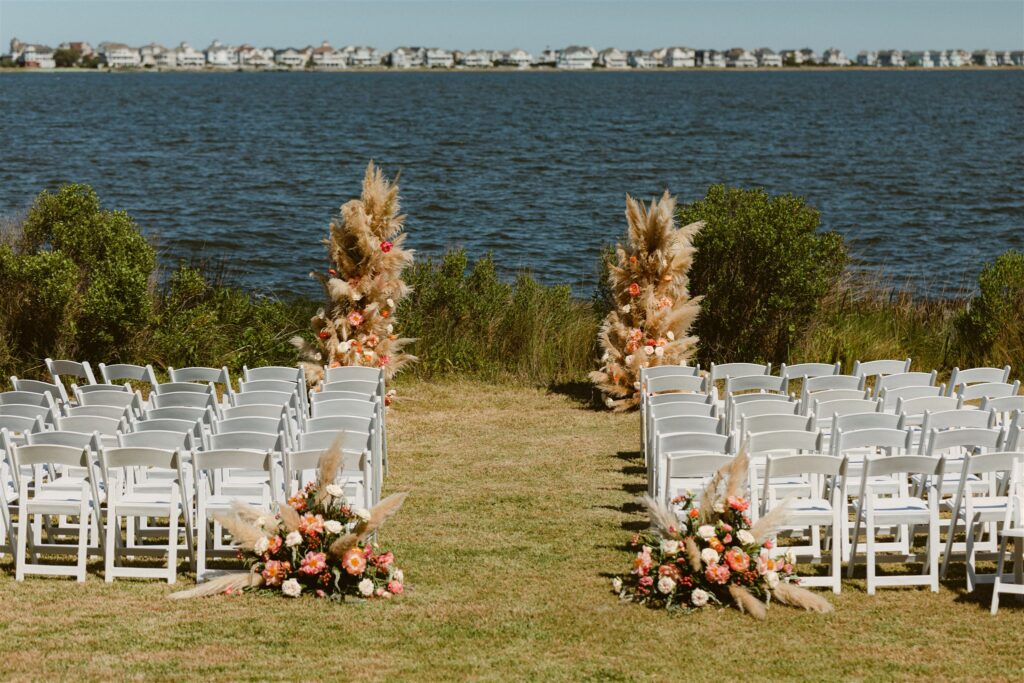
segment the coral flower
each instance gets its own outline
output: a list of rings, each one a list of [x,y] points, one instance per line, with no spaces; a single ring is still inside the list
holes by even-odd
[[[699,510],[695,508],[690,510],[688,514],[691,519],[696,519],[699,515]]]
[[[311,551],[306,553],[305,557],[302,559],[299,571],[306,574],[315,575],[323,571],[327,567],[326,558],[326,554],[321,552],[313,552]]]
[[[377,568],[386,571],[391,566],[394,561],[394,556],[392,552],[387,552],[385,553],[374,557],[372,561]]]
[[[337,276],[337,272],[334,268],[330,268],[327,272],[332,277],[333,277]]]
[[[319,333],[318,334],[319,338],[324,340],[330,337],[330,332],[326,329],[321,329]]]
[[[393,580],[387,584],[387,589],[393,594],[398,595],[404,593],[404,588],[403,584],[397,581]]]
[[[365,338],[364,343],[369,347],[375,347],[379,342],[379,337],[375,334],[370,334]]]
[[[284,580],[290,570],[290,563],[272,560],[267,562],[262,572],[262,575],[268,586],[273,586],[280,585]]]
[[[732,570],[736,572],[745,572],[749,568],[750,562],[750,556],[745,553],[742,549],[735,547],[725,553],[725,561]]]
[[[362,324],[364,320],[364,316],[358,311],[353,311],[348,314],[347,319],[352,326],[357,327]]]
[[[708,566],[705,572],[705,576],[709,582],[713,583],[724,584],[728,583],[730,576],[730,572],[728,567],[724,565],[713,564],[713,565]]]
[[[641,290],[639,284],[634,282],[629,285],[628,291],[630,295],[634,297],[638,296]]]
[[[385,318],[389,317],[390,313],[388,309],[384,309],[380,311],[380,313],[381,317]]]
[[[290,497],[287,502],[292,508],[298,512],[303,512],[306,508],[307,504],[305,496],[297,494]]]
[[[382,354],[379,359],[379,362],[380,366],[384,366],[388,364],[390,361],[390,356],[386,354]]]
[[[749,503],[744,498],[729,496],[727,499],[728,506],[733,509],[741,512],[746,511],[749,507]]]
[[[391,251],[393,247],[393,243],[390,241],[381,241],[380,246],[381,250],[385,253],[387,253]]]
[[[299,526],[300,531],[307,535],[314,535],[321,534],[324,529],[324,521],[322,516],[318,514],[307,513],[300,519]]]
[[[269,540],[268,548],[267,553],[271,555],[276,554],[280,549],[282,545],[283,541],[280,535],[276,535]]]
[[[354,547],[346,551],[342,558],[342,564],[348,574],[359,577],[365,570],[367,562],[362,549]]]

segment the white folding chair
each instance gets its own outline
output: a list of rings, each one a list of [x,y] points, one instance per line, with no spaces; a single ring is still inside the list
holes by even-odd
[[[112,384],[130,381],[147,383],[151,390],[158,382],[152,366],[148,364],[144,366],[125,364],[113,364],[108,366],[101,362],[98,366],[105,384]]]
[[[955,393],[961,400],[966,401],[1001,398],[1006,397],[1017,396],[1020,392],[1020,380],[1011,383],[984,383],[968,385],[960,385]]]
[[[841,363],[837,362],[833,364],[823,363],[804,363],[789,365],[782,363],[779,369],[779,376],[789,379],[810,379],[827,376],[839,376],[841,373]]]
[[[107,511],[105,557],[105,580],[110,583],[117,577],[164,578],[170,584],[175,584],[179,543],[179,517],[183,520],[187,549],[192,547],[190,522],[187,506],[182,503],[186,498],[179,475],[181,468],[179,452],[150,448],[120,447],[100,450],[100,465],[107,491]],[[166,545],[136,545],[131,542],[131,532],[137,520],[167,518]],[[167,555],[167,568],[136,567],[123,565],[122,561],[129,557]],[[164,478],[164,487],[154,487],[152,478],[145,477],[145,471],[151,469],[174,474],[169,478]],[[141,477],[149,484],[142,491],[135,488],[136,477]],[[121,518],[124,518],[130,538],[123,539],[121,533]],[[118,471],[115,478],[112,471]]]
[[[937,385],[937,371],[933,370],[929,373],[921,372],[905,372],[878,376],[874,385],[873,395],[876,399],[881,396],[883,391],[888,390],[901,389],[911,387],[933,387]]]
[[[1024,412],[1024,395],[1023,395],[996,398],[983,398],[980,408],[984,411],[995,411],[996,415],[997,424],[1002,425],[1008,424],[1012,418],[1015,412]]]
[[[678,433],[658,437],[656,448],[657,457],[652,458],[652,467],[648,467],[649,479],[648,483],[650,494],[656,498],[663,498],[668,484],[666,466],[668,461],[673,455],[686,454],[715,454],[728,455],[732,453],[733,446],[731,437],[724,434],[702,433]]]
[[[225,393],[231,388],[231,378],[226,365],[220,368],[206,367],[191,367],[181,368],[167,367],[171,383],[191,383],[195,382],[205,384],[210,383],[222,385]]]
[[[1008,498],[1007,509],[999,535],[1000,539],[997,566],[993,584],[993,592],[990,611],[994,616],[998,611],[1000,595],[1006,593],[1024,597],[1024,488],[1021,469],[1019,466],[1011,478],[1012,486],[1007,490]],[[1013,572],[1010,576],[1004,573],[1007,545],[1012,541],[1014,545],[1013,554]]]
[[[851,374],[864,377],[875,377],[910,372],[911,366],[911,358],[903,360],[876,360],[863,362],[859,360],[855,361]]]
[[[883,388],[878,398],[882,404],[883,411],[896,413],[900,400],[928,397],[944,397],[945,385],[938,386],[912,386],[897,388]]]
[[[775,546],[774,553],[791,551],[799,557],[809,555],[812,561],[820,562],[825,551],[825,540],[830,537],[841,538],[846,535],[846,490],[842,482],[847,460],[821,454],[776,455],[768,453],[765,464],[762,496],[765,514],[780,505],[777,489],[770,483],[776,479],[808,481],[809,489],[806,496],[790,494],[786,502],[787,530],[798,531],[810,537],[806,545]],[[835,594],[841,593],[842,552],[833,542],[829,557],[830,573],[826,576],[801,576],[801,586],[830,586]],[[822,536],[821,527],[826,527],[830,533]],[[833,481],[839,481],[839,486],[830,486]]]
[[[989,383],[1004,384],[1009,382],[1011,367],[1007,365],[1002,368],[988,367],[979,367],[961,370],[958,366],[953,368],[947,390],[947,395],[952,396],[963,385],[968,385],[980,383]]]
[[[877,456],[868,455],[864,462],[848,569],[848,577],[852,578],[857,560],[857,547],[862,526],[866,534],[865,555],[868,595],[874,595],[878,586],[928,585],[933,593],[939,590],[939,503],[946,459],[915,455]],[[913,540],[910,536],[917,527],[925,525],[927,532],[927,548],[923,555],[912,552],[912,547],[897,547],[898,558],[878,556],[889,547],[876,541],[876,531],[880,528],[900,527],[907,540],[907,546],[912,546]],[[877,576],[876,565],[884,561],[909,562],[923,562],[922,575],[905,574]],[[895,495],[881,495],[871,483],[877,477],[890,478],[900,485]],[[910,495],[908,480],[909,475],[916,475],[926,480],[927,497]]]
[[[298,435],[298,451],[323,451],[331,447],[341,437],[340,445],[343,451],[366,452],[370,465],[371,478],[369,482],[371,504],[375,504],[379,499],[383,479],[382,464],[377,458],[373,450],[374,446],[374,435],[361,432],[345,432],[336,430],[307,431]]]
[[[24,379],[20,379],[13,375],[10,379],[14,391],[38,394],[49,394],[56,403],[69,401],[68,395],[62,384],[55,384],[36,380]]]
[[[63,381],[62,377],[72,377],[78,380],[85,380],[85,384],[92,385],[98,383],[88,362],[79,362],[67,360],[53,360],[47,356],[45,363],[52,379],[53,383],[57,385],[63,385]]]
[[[701,490],[709,478],[713,476],[718,470],[732,462],[735,456],[722,453],[679,453],[668,456],[665,461],[666,483],[661,497],[666,504],[670,504],[674,498],[686,493],[695,493]]]
[[[369,507],[373,505],[374,498],[371,487],[372,474],[370,464],[369,453],[364,450],[349,450],[343,449],[341,462],[334,482],[342,487],[348,500],[356,507]],[[309,481],[313,481],[323,450],[314,448],[313,449],[294,451],[286,450],[284,457],[284,473],[287,495],[291,496],[304,487]]]
[[[730,377],[735,377],[759,375],[770,375],[771,371],[771,363],[765,364],[736,362],[732,363],[718,364],[711,363],[709,370],[709,377],[711,382],[715,382]]]
[[[750,433],[745,442],[749,460],[750,500],[750,515],[755,519],[765,512],[764,499],[759,498],[763,481],[765,489],[769,487],[775,492],[784,496],[793,495],[811,496],[810,483],[806,477],[778,477],[768,480],[765,474],[765,464],[769,455],[816,454],[822,453],[823,443],[823,434],[819,431],[799,430],[781,430]]]

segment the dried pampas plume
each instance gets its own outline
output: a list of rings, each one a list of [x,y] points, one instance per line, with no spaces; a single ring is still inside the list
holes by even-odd
[[[207,582],[202,583],[191,589],[168,594],[167,598],[176,600],[206,597],[221,594],[229,591],[240,590],[250,587],[258,587],[263,585],[263,578],[260,574],[252,572],[239,572],[222,576]]]
[[[214,513],[213,518],[229,533],[236,544],[244,550],[252,550],[259,540],[266,537],[266,533],[255,525],[240,518],[236,512],[229,513]]]
[[[790,606],[820,613],[828,613],[833,611],[833,606],[821,596],[797,585],[783,582],[778,584],[771,592],[774,597],[781,603]]]
[[[391,183],[371,160],[365,172],[360,198],[345,203],[329,226],[329,239],[324,241],[332,264],[327,273],[310,273],[322,284],[326,297],[325,306],[311,318],[313,342],[295,336],[291,341],[298,349],[307,382],[317,387],[323,379],[325,366],[363,366],[383,368],[386,380],[417,358],[404,352],[403,347],[415,340],[400,337],[395,331],[398,303],[412,291],[402,279],[403,270],[413,263],[413,251],[404,247],[405,236],[403,232],[405,216],[401,215],[397,181]]]
[[[745,588],[730,583],[728,590],[733,599],[734,603],[741,612],[748,614],[758,620],[765,620],[767,613],[767,608],[765,604],[759,600]]]
[[[651,523],[651,527],[657,531],[660,535],[667,539],[677,539],[681,538],[679,521],[673,509],[660,501],[650,496],[645,496],[638,499],[647,509]]]
[[[758,519],[751,527],[750,532],[754,538],[756,543],[760,544],[776,534],[785,525],[788,515],[787,509],[791,498],[786,498],[781,503],[774,507],[766,514]]]
[[[688,273],[695,253],[692,240],[704,223],[696,223],[677,229],[674,223],[676,200],[666,192],[659,200],[653,200],[649,208],[626,195],[627,236],[625,245],[617,245],[614,261],[608,264],[608,280],[615,305],[602,324],[598,339],[604,352],[601,368],[590,373],[591,380],[606,397],[606,404],[618,412],[638,406],[640,390],[637,385],[641,368],[681,364],[694,355],[698,339],[688,333],[700,310],[700,297],[690,297]]]
[[[282,524],[288,532],[297,531],[301,523],[301,519],[297,511],[288,503],[279,506],[278,513],[281,519]]]
[[[384,499],[371,509],[369,519],[358,524],[351,532],[333,542],[328,551],[335,557],[340,557],[347,550],[366,538],[378,529],[392,516],[397,513],[407,496],[407,492],[399,492]]]
[[[326,489],[327,485],[334,482],[343,457],[342,445],[344,441],[345,432],[342,430],[329,448],[320,455],[318,471],[318,489],[315,498],[315,503],[319,506],[328,495]]]

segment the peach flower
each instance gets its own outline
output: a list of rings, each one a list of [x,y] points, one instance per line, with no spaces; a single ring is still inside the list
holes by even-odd
[[[750,556],[745,553],[742,549],[735,547],[725,552],[725,561],[732,570],[736,572],[744,572],[749,568],[750,562]]]
[[[364,573],[367,563],[362,549],[357,546],[346,551],[342,558],[342,564],[348,574],[358,576]]]
[[[707,580],[713,583],[724,584],[728,583],[730,576],[730,572],[727,566],[718,564],[714,564],[707,567],[705,574]]]

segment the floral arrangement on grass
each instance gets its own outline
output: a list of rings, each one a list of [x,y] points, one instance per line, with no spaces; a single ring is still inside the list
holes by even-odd
[[[413,251],[404,247],[405,235],[403,231],[405,216],[401,215],[397,183],[391,183],[371,160],[366,169],[360,198],[346,202],[330,225],[330,238],[324,241],[331,263],[326,272],[311,273],[323,286],[326,296],[325,305],[310,319],[316,342],[311,343],[298,336],[291,340],[299,350],[308,385],[318,388],[324,377],[323,367],[362,366],[382,368],[387,380],[416,358],[402,350],[412,340],[400,337],[395,329],[398,304],[411,291],[402,278],[403,270],[413,262]]]
[[[765,619],[767,603],[774,597],[778,602],[818,612],[832,611],[831,605],[820,596],[798,586],[794,555],[772,558],[772,537],[785,522],[785,505],[779,506],[753,524],[747,513],[749,502],[740,495],[745,486],[748,458],[743,451],[713,476],[699,497],[689,492],[674,499],[672,507],[648,497],[643,499],[651,517],[651,529],[635,535],[630,544],[637,549],[630,574],[613,579],[613,589],[621,598],[656,608],[691,611],[711,606],[733,606],[757,619]]]
[[[603,351],[600,368],[590,373],[591,380],[604,395],[606,405],[618,412],[638,406],[641,392],[639,381],[641,368],[684,363],[696,353],[698,338],[690,334],[690,328],[700,312],[700,298],[689,295],[689,272],[695,253],[692,240],[705,223],[700,222],[675,228],[676,199],[666,193],[647,207],[626,195],[627,238],[625,245],[617,245],[615,256],[608,264],[608,282],[615,304],[603,322],[599,334],[599,343]]]
[[[217,515],[216,519],[232,536],[249,571],[227,575],[188,591],[171,594],[173,598],[186,598],[225,593],[232,594],[246,590],[273,592],[294,598],[309,595],[342,601],[348,599],[389,599],[405,591],[404,573],[396,566],[393,553],[382,550],[368,538],[401,507],[407,493],[392,494],[370,510],[352,508],[344,494],[343,487],[333,482],[341,459],[341,449],[335,446],[321,455],[317,480],[295,494],[273,514],[235,500],[231,513]]]

